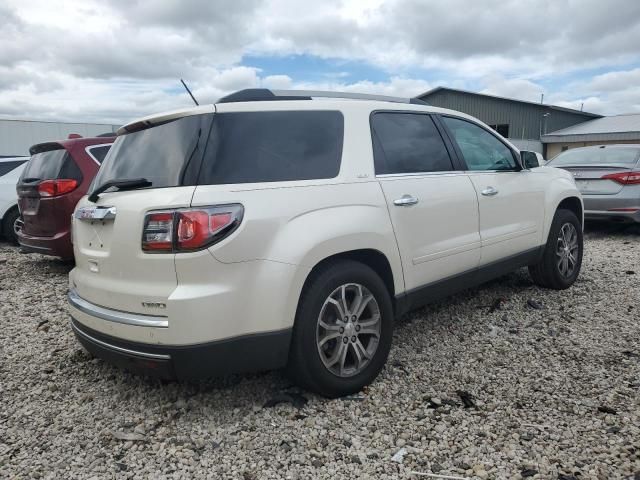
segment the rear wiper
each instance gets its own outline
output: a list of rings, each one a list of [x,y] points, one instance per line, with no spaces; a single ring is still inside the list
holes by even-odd
[[[89,195],[88,200],[94,203],[98,200],[100,194],[113,187],[119,190],[128,190],[152,186],[152,182],[144,178],[138,178],[136,179],[116,179],[106,182],[98,187]]]

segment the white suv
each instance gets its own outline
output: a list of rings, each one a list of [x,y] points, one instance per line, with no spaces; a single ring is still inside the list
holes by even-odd
[[[69,299],[73,330],[87,350],[127,369],[176,378],[190,378],[286,366],[293,378],[303,386],[330,397],[353,393],[374,380],[384,366],[391,344],[394,318],[429,301],[528,265],[536,284],[560,290],[574,284],[582,261],[582,200],[570,173],[553,168],[523,169],[517,149],[478,120],[458,112],[431,107],[417,100],[317,92],[255,90],[237,92],[212,105],[147,117],[122,127],[91,188],[74,213],[73,232],[76,266],[71,273]]]

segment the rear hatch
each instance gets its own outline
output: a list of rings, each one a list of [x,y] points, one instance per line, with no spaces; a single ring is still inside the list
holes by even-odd
[[[145,216],[151,211],[188,207],[191,203],[199,164],[210,127],[210,115],[193,115],[119,136],[88,190],[89,196],[80,200],[74,214],[73,237],[76,266],[72,274],[72,285],[82,298],[100,306],[133,313],[162,315],[162,307],[177,285],[174,260],[175,254],[168,252],[146,252],[141,249]],[[128,190],[115,186],[100,194],[95,202],[89,201],[90,195],[108,182],[145,178],[152,185]]]
[[[65,229],[68,222],[68,216],[63,214],[64,206],[61,200],[66,193],[52,195],[54,188],[60,188],[59,192],[72,191],[82,182],[82,173],[68,151],[61,145],[57,143],[39,144],[32,148],[32,156],[24,169],[16,187],[19,199],[19,206],[24,222],[23,233],[30,236],[43,237],[51,237]]]
[[[640,152],[640,148],[636,147],[612,146],[600,146],[575,149],[563,152],[546,165],[564,169],[571,172],[581,193],[585,195],[614,195],[620,192],[624,187],[626,174],[633,171],[637,163]]]

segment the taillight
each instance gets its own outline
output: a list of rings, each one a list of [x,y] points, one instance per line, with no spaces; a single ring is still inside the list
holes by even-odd
[[[142,242],[142,249],[147,252],[175,252],[194,251],[206,248],[220,241],[234,231],[242,221],[244,210],[241,204],[227,205],[186,209],[178,209],[170,211],[152,212],[146,214]]]
[[[57,179],[55,180],[45,180],[39,183],[37,188],[40,197],[54,197],[68,193],[76,189],[78,185],[77,180],[71,179]]]
[[[608,179],[624,185],[633,185],[640,184],[640,172],[619,172],[621,173],[616,173],[605,175],[600,178],[604,179]]]

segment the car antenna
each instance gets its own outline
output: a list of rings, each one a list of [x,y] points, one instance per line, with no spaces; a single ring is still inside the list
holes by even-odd
[[[195,98],[191,91],[186,84],[183,79],[180,79],[180,80],[187,92],[189,94],[196,106],[199,106],[199,104]]]

